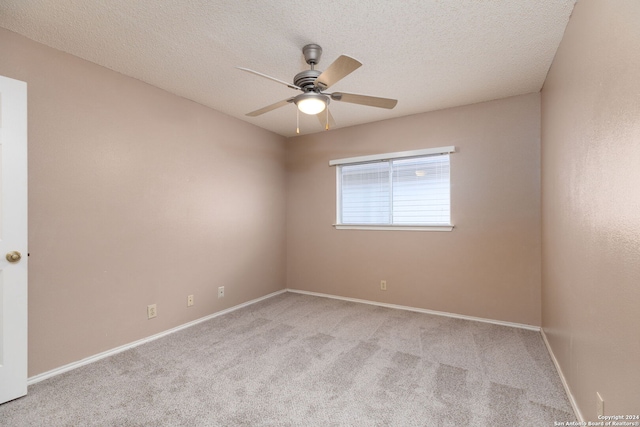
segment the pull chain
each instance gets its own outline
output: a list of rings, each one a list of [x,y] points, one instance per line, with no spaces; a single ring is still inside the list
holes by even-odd
[[[297,126],[296,133],[298,134],[300,133],[299,126],[299,110],[300,109],[296,108],[297,114]]]
[[[326,110],[326,123],[325,130],[329,130],[329,107],[327,103]]]

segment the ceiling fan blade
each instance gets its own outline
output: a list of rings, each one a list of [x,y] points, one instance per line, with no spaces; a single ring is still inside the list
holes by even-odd
[[[239,67],[235,67],[235,68],[254,74],[271,80],[282,84],[285,85],[290,88],[294,89],[301,90],[301,88],[295,85],[288,83],[284,81],[267,75],[247,68]]]
[[[336,123],[330,111],[322,111],[322,112],[315,115],[318,119],[321,125],[327,130],[328,130],[327,125],[327,113],[329,118],[328,123],[330,128],[336,127]]]
[[[246,114],[246,116],[255,117],[276,109],[284,106],[292,102],[294,98],[288,98],[290,99],[283,100],[260,109]]]
[[[345,55],[341,55],[323,72],[318,76],[314,82],[315,85],[321,87],[323,91],[328,88],[360,67],[362,64],[355,59]]]
[[[355,94],[347,93],[337,92],[330,95],[332,100],[363,105],[376,107],[389,109],[393,109],[396,105],[398,101],[394,99],[375,97],[364,95]]]

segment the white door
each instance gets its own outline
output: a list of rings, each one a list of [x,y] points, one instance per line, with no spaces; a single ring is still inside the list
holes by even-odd
[[[23,82],[0,76],[0,404],[25,395],[27,391],[27,84]]]

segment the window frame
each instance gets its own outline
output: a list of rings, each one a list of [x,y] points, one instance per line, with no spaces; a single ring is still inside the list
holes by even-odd
[[[416,157],[421,157],[452,154],[456,152],[456,146],[441,147],[424,149],[354,157],[332,160],[328,163],[330,167],[336,166],[336,221],[333,225],[335,229],[342,230],[346,229],[359,230],[428,231],[452,231],[454,227],[453,223],[442,225],[418,225],[372,224],[343,224],[338,221],[341,217],[342,209],[341,202],[342,184],[341,179],[340,166],[367,163],[388,161]],[[451,179],[449,179],[449,189],[451,192]],[[451,204],[450,206],[450,219],[451,217]]]

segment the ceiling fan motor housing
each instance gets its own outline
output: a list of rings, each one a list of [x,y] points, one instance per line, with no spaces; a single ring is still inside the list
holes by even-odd
[[[314,83],[316,79],[322,72],[318,70],[306,70],[297,74],[294,78],[294,85],[298,86],[305,92],[312,91],[316,89]]]

